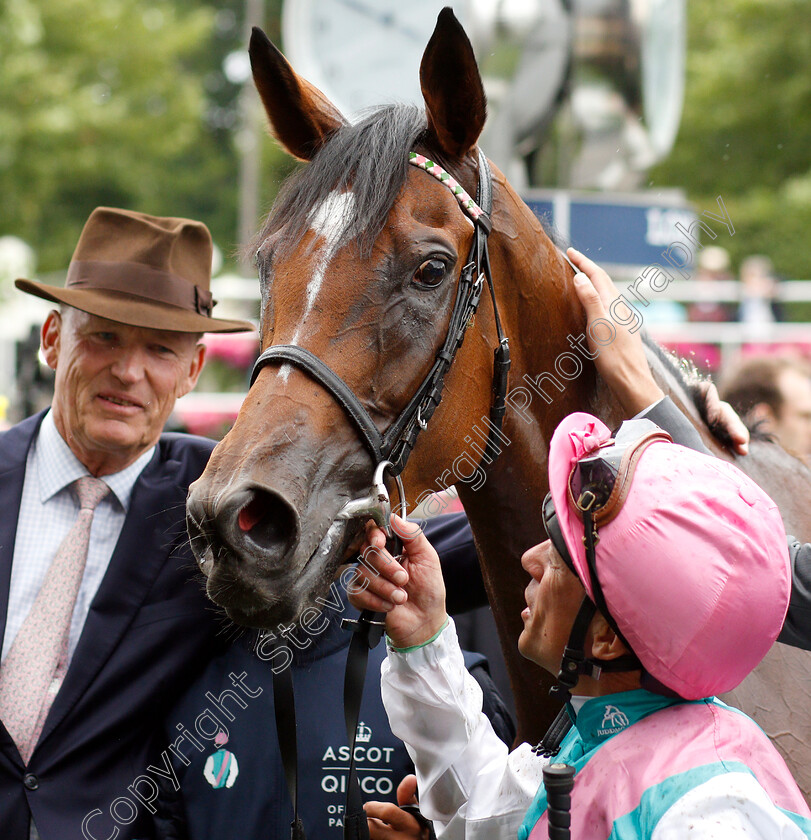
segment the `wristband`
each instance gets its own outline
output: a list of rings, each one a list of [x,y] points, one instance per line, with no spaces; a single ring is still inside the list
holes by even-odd
[[[403,648],[396,647],[390,637],[386,635],[387,644],[388,648],[394,652],[401,654],[412,652],[430,644],[437,639],[449,624],[449,620],[447,617],[439,630],[434,635],[424,642],[419,644]]]

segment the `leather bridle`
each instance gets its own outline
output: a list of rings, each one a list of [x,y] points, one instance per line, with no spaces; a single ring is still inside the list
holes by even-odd
[[[486,157],[479,149],[477,201],[459,202],[474,223],[474,238],[468,258],[462,269],[446,337],[428,373],[400,414],[382,434],[351,388],[325,363],[307,348],[292,344],[272,345],[261,353],[254,364],[250,380],[252,385],[262,368],[273,362],[290,363],[307,373],[333,396],[358,431],[376,466],[384,461],[389,461],[391,475],[399,475],[405,467],[419,434],[427,425],[441,401],[445,377],[464,338],[465,332],[477,310],[484,283],[488,285],[493,305],[499,347],[494,352],[494,368],[488,437],[482,460],[489,465],[500,452],[496,442],[503,424],[510,358],[509,343],[500,320],[491,272],[487,242],[491,230],[492,176]],[[460,195],[448,181],[458,186],[438,165],[412,152],[410,162],[428,171]]]
[[[348,502],[337,518],[353,518],[363,515],[374,517],[392,540],[387,545],[393,554],[400,552],[388,521],[391,511],[384,477],[386,470],[396,478],[400,497],[401,515],[405,516],[405,499],[400,478],[420,432],[424,430],[441,401],[446,376],[478,307],[485,281],[489,287],[499,344],[494,352],[494,366],[488,438],[482,454],[483,467],[492,463],[501,451],[497,444],[503,425],[510,360],[509,341],[503,331],[494,290],[487,242],[492,226],[492,175],[487,159],[480,149],[477,194],[475,202],[443,168],[424,156],[411,151],[408,161],[429,173],[451,189],[461,207],[474,223],[474,236],[469,255],[461,271],[446,337],[426,377],[393,423],[382,434],[352,389],[325,363],[307,348],[289,344],[270,346],[259,355],[251,372],[251,386],[263,367],[272,363],[290,363],[304,371],[329,392],[356,428],[375,464],[371,497]],[[354,763],[355,744],[368,652],[381,640],[385,623],[385,614],[364,610],[357,621],[343,620],[341,625],[354,631],[347,658],[344,693],[345,720],[350,751],[344,819],[344,838],[365,840],[369,835]],[[298,769],[294,696],[291,674],[285,669],[280,673],[274,672],[274,705],[282,761],[294,811],[291,839],[304,840],[304,832],[298,811]]]

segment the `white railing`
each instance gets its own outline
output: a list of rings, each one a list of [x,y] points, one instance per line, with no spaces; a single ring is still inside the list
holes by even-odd
[[[646,316],[647,309],[640,304],[639,309],[647,329],[654,339],[669,346],[719,345],[721,367],[733,362],[743,344],[794,346],[806,355],[811,356],[811,323],[782,322],[755,325],[737,322],[717,322],[659,321]],[[653,292],[644,284],[639,285],[639,290],[651,303],[664,302],[692,303],[707,302],[736,303],[740,301],[742,285],[736,280],[705,282],[678,279],[661,292]],[[195,424],[202,426],[207,422],[223,422],[235,416],[245,396],[245,392],[219,393],[194,391],[177,402],[177,415],[196,432]],[[214,297],[224,301],[254,301],[258,299],[259,285],[257,280],[231,276],[214,279]],[[235,333],[206,337],[216,356],[218,350],[227,355],[227,346],[231,345],[238,354],[241,349],[248,358],[257,347],[256,335]],[[811,281],[807,280],[780,281],[777,298],[783,303],[811,302]],[[625,280],[617,284],[629,300],[634,300]]]
[[[725,302],[739,302],[741,298],[742,284],[736,280],[701,281],[693,280],[678,280],[671,282],[662,292],[652,292],[644,282],[639,285],[640,292],[647,298],[653,300],[668,300],[688,303],[712,301]],[[777,299],[782,302],[811,302],[811,280],[783,280],[777,284]]]
[[[667,321],[652,317],[645,320],[647,329],[653,338],[668,345],[718,345],[720,353],[720,368],[733,363],[744,345],[787,346],[806,356],[811,355],[811,322],[775,322],[771,323]],[[642,284],[638,285],[639,292],[653,304],[658,302],[699,303],[737,303],[741,301],[742,284],[735,280],[704,281],[681,280],[670,283],[662,292],[652,292]],[[811,280],[785,280],[777,285],[777,300],[782,303],[811,302]],[[618,284],[626,289],[626,297],[633,302],[634,296],[625,284]],[[646,308],[639,304],[640,315],[645,318]]]

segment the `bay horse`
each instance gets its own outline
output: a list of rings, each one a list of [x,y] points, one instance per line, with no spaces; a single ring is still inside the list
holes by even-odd
[[[448,333],[453,303],[477,227],[454,193],[476,194],[482,168],[476,144],[485,122],[486,100],[471,45],[451,10],[443,10],[422,59],[420,74],[425,110],[403,105],[383,108],[350,125],[320,91],[299,76],[259,29],[254,31],[249,48],[254,78],[276,139],[294,156],[310,163],[286,185],[255,242],[261,289],[261,347],[303,347],[341,379],[377,430],[391,428],[430,370]],[[456,484],[473,531],[515,694],[520,740],[537,741],[557,710],[547,695],[551,678],[516,652],[526,577],[518,561],[525,549],[544,539],[539,508],[547,490],[547,447],[556,424],[574,410],[588,410],[613,427],[623,419],[620,407],[597,375],[592,361],[574,346],[586,323],[572,284],[572,269],[532,212],[493,165],[489,250],[495,296],[484,295],[444,380],[444,397],[414,448],[402,475],[412,504],[443,485]],[[339,518],[346,503],[367,493],[376,464],[342,397],[292,358],[274,357],[259,370],[235,422],[188,495],[188,522],[192,545],[207,580],[207,592],[237,623],[283,632],[324,597],[342,564],[360,543],[363,523]],[[811,654],[778,645],[754,678],[755,688],[740,687],[736,700],[774,737],[807,796],[811,790],[811,741],[808,697],[811,686]],[[774,445],[753,440],[750,455],[738,461],[778,501],[788,530],[802,540],[811,539],[808,507],[811,473]],[[485,457],[494,351],[499,344],[494,302],[513,352],[508,405],[495,462]],[[702,403],[679,372],[652,348],[649,359],[657,380],[699,429],[707,445],[722,458],[734,458],[701,418]],[[411,152],[453,175],[459,191],[408,162]]]

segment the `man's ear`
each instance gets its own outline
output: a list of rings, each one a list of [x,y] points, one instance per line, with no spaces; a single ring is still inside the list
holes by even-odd
[[[48,315],[41,328],[41,346],[43,357],[50,368],[55,371],[59,354],[62,325],[62,318],[60,313],[53,309]]]
[[[590,627],[591,643],[591,657],[600,660],[614,660],[630,652],[603,616],[598,612],[595,616]]]
[[[178,396],[184,396],[194,388],[205,363],[206,353],[206,346],[201,343],[197,343],[194,349],[190,364],[188,376]]]
[[[761,423],[760,431],[770,434],[774,433],[775,424],[777,423],[778,418],[770,405],[764,402],[754,405],[746,415],[747,422],[752,426],[757,423]]]

